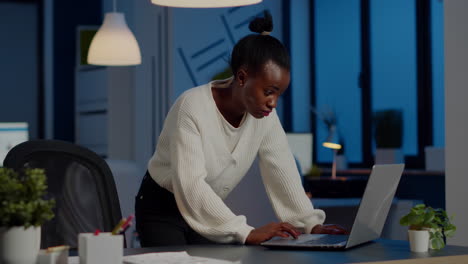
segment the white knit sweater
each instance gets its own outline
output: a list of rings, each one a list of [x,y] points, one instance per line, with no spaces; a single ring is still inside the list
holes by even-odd
[[[161,186],[174,193],[179,210],[186,221],[196,232],[213,241],[224,243],[238,242],[243,244],[253,227],[247,224],[245,216],[235,214],[222,202],[244,176],[258,154],[260,166],[261,175],[274,210],[280,221],[288,222],[307,233],[316,225],[324,222],[325,216],[324,212],[313,208],[312,203],[305,194],[295,162],[288,145],[285,134],[275,111],[265,118],[257,119],[248,114],[240,127],[240,137],[233,151],[230,151],[223,135],[223,128],[217,115],[217,108],[213,97],[210,83],[188,90],[180,96],[170,110],[164,124],[155,153],[148,163],[148,170],[153,179]]]

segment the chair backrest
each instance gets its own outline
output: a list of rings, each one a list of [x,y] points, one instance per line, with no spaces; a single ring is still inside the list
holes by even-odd
[[[26,167],[33,168],[44,168],[47,176],[48,190],[48,197],[56,199],[55,215],[53,219],[42,226],[41,248],[65,244],[76,249],[78,234],[84,232],[94,232],[97,228],[103,232],[110,232],[122,217],[118,196],[113,176],[106,162],[95,153],[90,150],[68,142],[56,140],[33,140],[19,144],[9,151],[4,161],[4,166],[9,168],[18,169]]]

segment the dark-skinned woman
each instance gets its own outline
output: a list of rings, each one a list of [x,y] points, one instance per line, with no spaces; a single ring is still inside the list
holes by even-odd
[[[275,110],[278,100],[290,84],[290,59],[286,49],[277,39],[269,35],[273,27],[271,15],[265,11],[265,18],[255,18],[248,27],[255,33],[242,38],[233,48],[230,64],[233,76],[226,80],[213,82],[187,90],[176,101],[169,112],[159,139],[155,153],[148,163],[148,171],[143,180],[136,201],[136,214],[137,228],[142,247],[191,244],[220,243],[258,244],[274,237],[296,237],[301,233],[320,233],[343,234],[345,230],[335,225],[323,225],[325,214],[322,210],[315,209],[303,189],[298,171],[284,132]],[[280,221],[256,228],[249,225],[245,216],[234,214],[223,201],[244,176],[258,155],[261,174],[269,198]]]

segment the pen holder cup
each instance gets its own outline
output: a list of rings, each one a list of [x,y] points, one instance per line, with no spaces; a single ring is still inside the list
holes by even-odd
[[[123,251],[123,235],[113,235],[110,233],[100,233],[96,235],[92,233],[80,233],[79,236],[78,246],[79,254],[80,264],[109,264],[122,263]]]

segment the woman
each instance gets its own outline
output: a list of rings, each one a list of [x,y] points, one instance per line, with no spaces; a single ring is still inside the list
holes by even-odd
[[[240,40],[233,48],[230,65],[234,77],[223,81],[216,81],[188,90],[179,97],[169,112],[154,155],[149,162],[148,169],[136,198],[136,219],[142,247],[152,246],[206,243],[225,243],[258,244],[275,236],[286,237],[297,237],[301,232],[312,233],[345,233],[344,229],[334,225],[322,225],[326,216],[323,211],[314,209],[302,187],[300,177],[281,125],[275,110],[279,96],[287,89],[290,81],[290,65],[289,56],[284,46],[275,38],[269,35],[273,27],[271,16],[266,11],[265,18],[257,18],[250,23],[249,28],[258,34],[251,34]],[[274,210],[282,222],[269,224],[259,228],[249,226],[244,216],[233,214],[223,201],[246,173],[258,154],[262,178]]]

